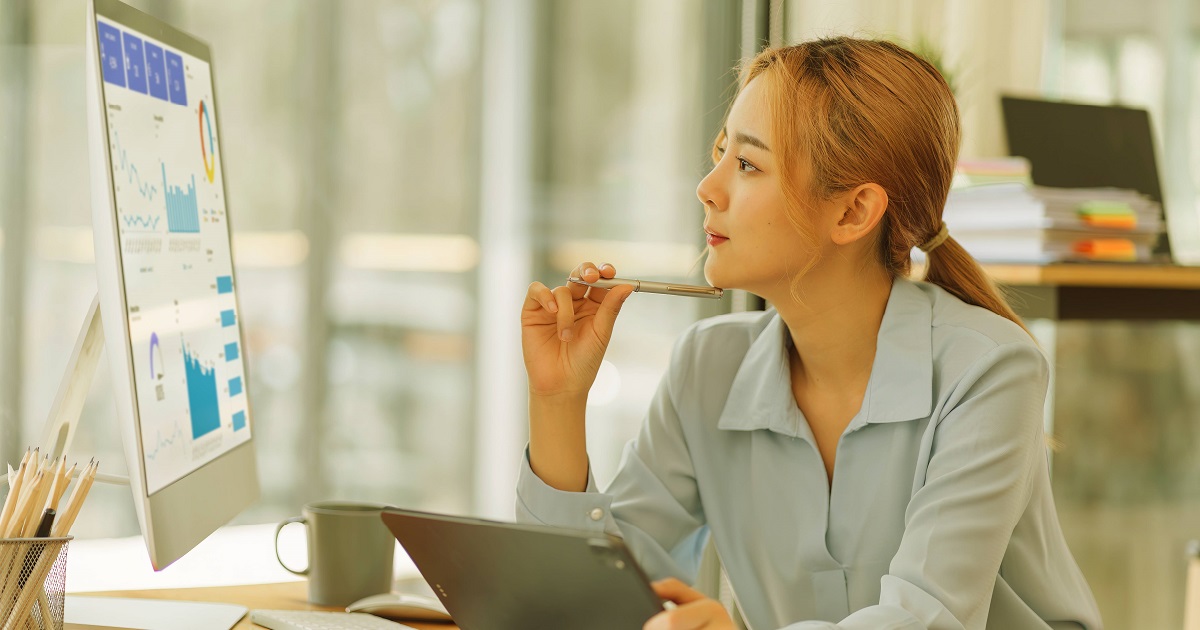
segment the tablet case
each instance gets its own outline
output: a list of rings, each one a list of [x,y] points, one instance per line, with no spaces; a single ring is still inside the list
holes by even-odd
[[[462,630],[640,630],[648,619],[662,610],[662,601],[653,591],[647,579],[620,537],[544,526],[517,524],[389,508],[382,511],[382,518]]]

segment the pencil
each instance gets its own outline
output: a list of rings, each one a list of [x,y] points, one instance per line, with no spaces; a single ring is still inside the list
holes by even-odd
[[[64,494],[69,483],[72,478],[77,467],[77,464],[73,464],[70,469],[60,474],[60,483],[56,489],[52,499],[50,507],[58,511],[59,503]],[[62,465],[65,466],[65,459]]]
[[[45,501],[44,508],[49,508],[55,494],[61,484],[61,468],[59,459],[57,459],[50,465],[51,476],[50,488]]]
[[[90,463],[78,477],[75,490],[54,526],[55,536],[67,536],[83,505],[90,490],[92,477],[95,473],[95,463]]]
[[[61,495],[61,488],[65,488],[66,484],[69,482],[70,478],[67,474],[67,469],[64,455],[61,460],[58,473],[58,477],[61,481],[59,493]]]
[[[54,526],[54,537],[66,536],[78,514],[94,480],[98,467],[98,462],[92,461],[80,476],[63,512],[62,516]]]
[[[35,533],[39,524],[53,480],[53,471],[49,469],[42,471],[42,479],[36,493],[31,501],[24,525],[20,535],[25,538],[32,537]]]
[[[13,515],[21,494],[27,462],[23,460],[21,463],[15,479],[10,485],[9,493],[5,501],[2,512],[0,512],[0,538],[4,537],[7,530],[7,526]]]
[[[27,447],[25,454],[23,455],[17,468],[18,476],[24,470],[22,466],[26,465],[30,457],[31,449]],[[10,464],[9,469],[9,483],[10,489],[17,479],[13,473],[13,469]]]
[[[15,509],[14,514],[7,526],[4,537],[11,538],[18,536],[23,529],[25,518],[29,512],[30,506],[43,477],[42,473],[39,471],[26,485],[19,500]]]
[[[47,464],[45,460],[39,461],[35,459],[33,463],[37,481],[36,483],[27,485],[24,492],[29,495],[29,502],[24,512],[19,515],[18,527],[15,535],[19,537],[26,537],[25,530],[30,519],[37,519],[41,509],[38,503],[44,501],[44,491],[46,484],[51,480],[47,470]]]

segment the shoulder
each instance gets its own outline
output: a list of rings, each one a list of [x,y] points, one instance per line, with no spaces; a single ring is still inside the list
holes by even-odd
[[[693,324],[681,335],[677,350],[684,350],[695,355],[710,355],[718,352],[729,358],[741,358],[778,316],[774,308],[763,311],[753,311],[725,314],[700,320]]]
[[[1014,361],[1028,365],[1046,363],[1045,357],[1036,341],[1026,330],[1016,323],[985,308],[969,304],[935,284],[915,281],[914,285],[929,299],[931,311],[931,341],[934,363],[943,376],[970,371],[971,367],[982,367],[980,363],[1009,363]]]
[[[990,399],[1012,410],[1027,404],[1040,411],[1049,381],[1049,363],[1036,341],[1018,324],[985,308],[968,304],[938,286],[923,282],[914,284],[931,300],[931,337],[935,406],[941,410],[934,415],[942,416],[971,399]],[[1006,414],[1016,422],[1022,414]],[[1040,412],[1030,417],[1040,422]]]
[[[714,384],[723,380],[731,380],[752,346],[772,325],[779,316],[773,308],[766,311],[752,311],[726,314],[708,318],[693,323],[677,339],[673,353],[670,371],[678,378],[689,380],[693,377],[702,378],[706,383]]]

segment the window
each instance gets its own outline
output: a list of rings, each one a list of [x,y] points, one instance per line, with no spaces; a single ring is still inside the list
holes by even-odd
[[[304,501],[331,497],[372,500],[437,511],[481,512],[479,477],[514,480],[519,453],[479,464],[479,431],[497,426],[516,443],[524,442],[523,410],[493,412],[479,395],[482,379],[498,378],[523,401],[524,380],[517,343],[484,367],[480,357],[498,340],[480,337],[481,321],[497,309],[519,310],[521,291],[485,304],[484,226],[510,220],[485,203],[483,181],[499,166],[484,159],[485,108],[497,98],[484,74],[487,16],[500,21],[508,4],[486,0],[369,0],[341,2],[130,1],[134,5],[212,43],[231,213],[264,498],[234,523],[267,523],[293,515]],[[515,232],[531,244],[532,276],[555,285],[581,260],[612,261],[625,276],[698,280],[702,211],[693,190],[707,168],[709,145],[733,93],[740,27],[737,8],[715,1],[580,3],[513,0],[528,11],[521,24],[532,81],[519,96],[537,134],[530,139],[530,208]],[[16,462],[25,444],[36,441],[96,284],[92,253],[84,78],[84,4],[65,0],[0,0],[8,40],[0,62],[5,102],[21,106],[0,112],[4,137],[17,139],[3,155],[17,166],[1,176],[0,302],[7,331],[0,339],[0,374],[8,375],[0,402],[3,457]],[[597,478],[612,478],[622,445],[635,433],[678,334],[696,318],[719,312],[723,304],[646,294],[628,303],[592,401],[590,428]],[[106,361],[102,359],[72,453],[102,459],[104,473],[125,473]],[[82,519],[74,534],[81,538],[132,536],[139,530],[127,488],[98,486],[88,504],[96,518]]]

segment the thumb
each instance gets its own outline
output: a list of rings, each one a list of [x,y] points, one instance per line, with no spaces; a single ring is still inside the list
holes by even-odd
[[[632,285],[620,285],[608,290],[595,315],[594,325],[598,334],[605,339],[610,339],[615,325],[615,321],[624,302],[634,290]]]
[[[667,578],[652,583],[652,588],[659,597],[665,600],[671,601],[677,604],[685,604],[705,599],[703,594],[676,578]]]

